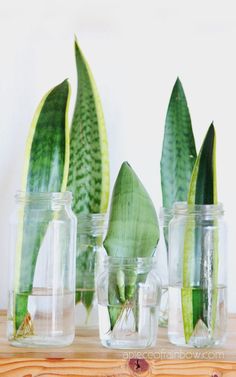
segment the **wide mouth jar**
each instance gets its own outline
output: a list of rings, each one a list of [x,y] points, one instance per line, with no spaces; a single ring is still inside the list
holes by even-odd
[[[104,271],[98,276],[97,285],[98,298],[99,320],[99,331],[102,344],[106,347],[119,349],[140,348],[150,347],[155,345],[157,337],[157,330],[159,311],[161,292],[161,284],[155,268],[156,262],[156,257],[109,257],[104,260]]]

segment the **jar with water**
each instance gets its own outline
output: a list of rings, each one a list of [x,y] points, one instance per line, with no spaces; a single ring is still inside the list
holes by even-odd
[[[156,257],[136,258],[123,258],[107,257],[104,261],[104,268],[102,273],[98,276],[97,287],[98,300],[99,322],[99,331],[101,343],[106,347],[115,349],[144,348],[154,346],[157,339],[158,319],[160,306],[161,288],[160,280],[156,272]]]
[[[46,193],[37,193],[17,192],[16,197],[16,206],[10,222],[10,246],[9,269],[10,283],[8,317],[8,338],[11,344],[15,346],[31,347],[64,346],[71,344],[74,338],[75,330],[74,312],[75,302],[75,268],[76,246],[76,218],[71,209],[72,196],[70,192]]]
[[[86,214],[79,214],[77,217],[77,243],[76,266],[76,295],[75,318],[76,329],[80,332],[79,330],[85,330],[98,328],[98,312],[96,291],[95,287],[96,283],[96,277],[102,262],[103,257],[105,253],[103,247],[103,236],[106,224],[106,215],[102,213],[93,214],[90,213]]]
[[[206,347],[218,345],[224,342],[226,333],[227,315],[226,259],[227,258],[226,229],[222,204],[210,205],[194,205],[190,206],[185,203],[176,203],[174,207],[173,219],[171,220],[169,230],[169,312],[168,335],[170,341],[174,344],[181,346]]]

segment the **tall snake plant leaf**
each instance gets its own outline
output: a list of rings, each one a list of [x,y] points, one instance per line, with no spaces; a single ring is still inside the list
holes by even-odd
[[[109,199],[109,170],[108,145],[104,119],[102,107],[94,79],[89,66],[76,40],[75,43],[75,53],[78,81],[78,85],[77,94],[70,135],[70,159],[68,183],[68,189],[73,192],[73,211],[77,216],[79,225],[80,219],[80,214],[106,213]],[[85,280],[84,276],[88,267],[91,271],[95,263],[95,254],[92,247],[95,241],[100,246],[103,240],[97,236],[96,240],[91,239],[91,247],[88,247],[86,252],[81,252],[80,247],[79,231],[78,230],[77,245],[76,280],[76,302],[82,301],[89,315],[93,299],[93,293],[90,288],[86,293],[86,289],[93,287],[95,282]],[[93,280],[93,273],[90,278]],[[89,283],[89,287],[85,285]]]
[[[70,139],[70,161],[68,183],[68,187],[73,193],[74,198],[73,203],[73,209],[76,214],[85,213],[106,213],[109,199],[109,171],[108,144],[101,102],[96,87],[91,71],[80,49],[77,41],[75,41],[75,52],[78,80],[78,86],[77,95],[72,123]]]
[[[216,299],[214,289],[210,304],[207,295],[202,287],[216,286],[218,270],[218,266],[217,245],[213,258],[213,265],[209,267],[211,271],[211,276],[206,279],[204,275],[204,261],[200,262],[204,256],[204,252],[201,240],[203,236],[201,229],[197,228],[194,232],[194,225],[187,222],[184,249],[183,272],[182,305],[184,329],[186,343],[188,343],[199,320],[207,327],[214,326],[214,303]],[[188,205],[203,204],[217,204],[216,168],[215,145],[215,132],[213,124],[211,124],[205,138],[194,167],[189,190],[188,201]],[[189,289],[194,281],[195,286],[200,282],[201,289]],[[210,307],[212,311],[209,317]],[[209,279],[213,280],[210,283]]]
[[[161,165],[161,179],[163,203],[163,207],[171,209],[174,203],[178,201],[186,201],[187,199],[190,181],[194,164],[196,159],[196,151],[194,137],[192,129],[190,114],[181,82],[178,77],[174,85],[168,107],[165,123],[165,130],[162,150]]]
[[[149,257],[153,255],[156,246],[159,240],[159,227],[156,212],[153,204],[145,188],[133,170],[126,161],[122,165],[115,183],[112,196],[108,230],[104,243],[104,246],[109,256],[122,258],[126,258]],[[130,300],[133,292],[136,279],[136,275],[134,271],[130,271],[129,276],[124,276],[121,266],[121,270],[117,276],[109,283],[109,299],[111,307],[109,311],[111,326],[111,330],[115,325],[121,311],[111,306],[119,303],[123,304],[126,300]]]
[[[65,190],[68,175],[69,161],[69,134],[67,117],[70,89],[67,79],[46,94],[41,101],[37,109],[32,122],[26,148],[25,165],[22,189],[30,193],[41,192],[56,192]],[[15,291],[16,292],[14,317],[16,335],[21,336],[22,326],[27,315],[28,295],[32,292],[34,274],[39,250],[41,243],[46,231],[49,220],[48,217],[37,229],[34,225],[29,231],[30,218],[26,207],[22,216],[22,228],[18,240]],[[23,291],[25,295],[20,295]]]

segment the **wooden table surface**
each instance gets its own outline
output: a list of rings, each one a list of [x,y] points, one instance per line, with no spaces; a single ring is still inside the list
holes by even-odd
[[[18,348],[10,346],[6,338],[6,315],[0,312],[0,377],[24,377],[95,376],[166,376],[174,377],[177,376],[197,376],[226,377],[236,377],[236,315],[229,316],[228,334],[226,344],[220,348],[202,349],[182,348],[173,346],[169,343],[167,338],[166,329],[159,329],[158,339],[156,347],[152,349],[140,350],[112,350],[104,348],[100,344],[97,331],[82,332],[76,337],[74,342],[71,346],[63,348],[31,349],[33,348]]]

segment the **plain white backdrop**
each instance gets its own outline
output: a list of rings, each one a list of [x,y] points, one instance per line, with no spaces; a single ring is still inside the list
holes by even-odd
[[[161,205],[160,171],[159,167],[166,111],[171,90],[177,76],[181,78],[188,101],[198,150],[209,125],[214,120],[217,136],[217,164],[219,200],[224,203],[228,225],[228,264],[229,310],[236,313],[236,187],[235,172],[236,84],[236,0],[213,1],[209,0],[135,0],[20,0],[0,0],[0,217],[0,308],[6,308],[7,294],[8,219],[14,204],[14,192],[20,188],[26,138],[35,109],[43,94],[50,88],[68,77],[72,85],[71,116],[76,92],[76,76],[73,46],[75,33],[93,72],[103,103],[109,141],[112,188],[122,160],[128,160],[136,171],[149,192],[157,208]]]

